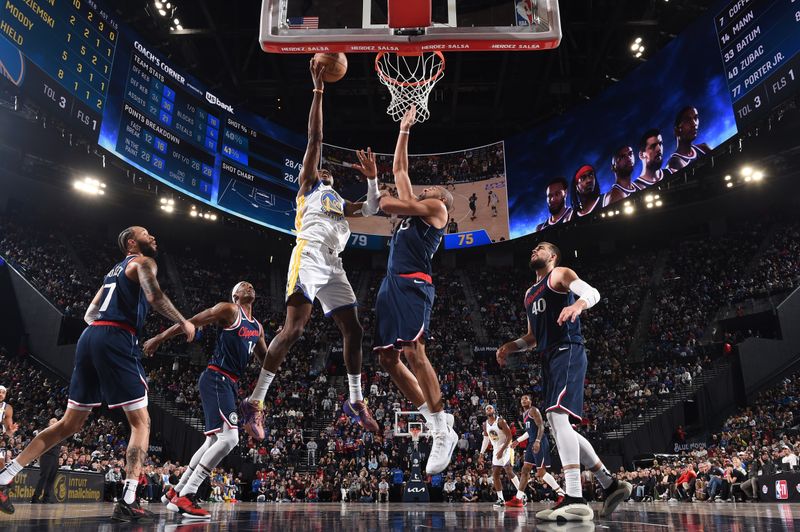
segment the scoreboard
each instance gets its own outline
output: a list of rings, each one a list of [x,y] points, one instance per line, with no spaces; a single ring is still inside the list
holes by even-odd
[[[119,33],[118,24],[106,11],[92,0],[3,0],[3,12],[0,22],[0,58],[9,77],[28,94],[67,121],[87,132],[96,135],[108,92]],[[22,55],[15,59],[12,54],[14,46]]]
[[[732,0],[715,16],[715,25],[727,81],[738,127],[742,129],[767,115],[772,108],[794,94],[800,86],[800,0]]]

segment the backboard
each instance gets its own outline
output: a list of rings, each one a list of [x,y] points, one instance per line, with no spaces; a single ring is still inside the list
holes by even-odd
[[[260,33],[260,40],[263,51],[278,53],[313,53],[322,52],[375,53],[379,52],[418,53],[428,51],[479,51],[538,50],[558,47],[561,39],[561,27],[557,0],[350,0],[346,2],[332,2],[328,0],[263,0]]]

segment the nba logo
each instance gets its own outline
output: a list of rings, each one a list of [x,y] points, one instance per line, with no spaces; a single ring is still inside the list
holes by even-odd
[[[777,500],[784,500],[788,499],[788,488],[786,480],[776,480],[775,483],[775,495]]]

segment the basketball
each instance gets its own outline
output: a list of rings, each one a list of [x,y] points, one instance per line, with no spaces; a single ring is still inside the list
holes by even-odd
[[[318,53],[314,55],[314,61],[322,64],[327,67],[323,76],[323,81],[330,83],[336,82],[343,78],[347,71],[348,65],[347,56],[343,53]]]

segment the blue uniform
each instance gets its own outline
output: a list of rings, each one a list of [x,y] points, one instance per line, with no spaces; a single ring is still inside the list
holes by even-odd
[[[147,386],[141,362],[141,350],[137,341],[150,307],[138,282],[130,280],[125,274],[126,266],[139,255],[129,255],[104,277],[100,303],[99,318],[84,330],[76,346],[75,364],[70,383],[68,407],[79,410],[89,410],[105,401],[110,408],[125,407],[130,410],[147,406]]]
[[[413,341],[424,340],[429,324],[435,296],[435,289],[432,283],[432,271],[431,260],[439,246],[444,233],[444,228],[438,229],[428,224],[421,217],[406,217],[397,228],[391,239],[387,273],[381,284],[376,300],[376,318],[375,349],[390,348],[400,349],[403,343]]]
[[[237,382],[247,366],[250,357],[262,333],[262,326],[257,320],[248,318],[240,306],[237,319],[230,327],[221,329],[216,343],[214,355],[209,362],[208,368],[201,374],[198,384],[205,420],[205,434],[208,435],[221,431],[224,425],[231,429],[236,428],[238,423],[236,399],[238,388]]]
[[[537,340],[537,352],[541,355],[542,375],[544,394],[543,412],[561,410],[581,420],[583,404],[583,388],[587,365],[587,359],[582,337],[579,316],[574,322],[568,321],[559,326],[557,320],[564,308],[576,302],[573,292],[561,292],[552,288],[550,284],[551,272],[529,289],[526,293],[524,303],[531,330]]]
[[[526,413],[524,420],[525,427],[528,435],[527,445],[524,457],[524,462],[532,464],[537,468],[544,467],[550,467],[551,463],[549,436],[544,432],[540,445],[540,449],[538,453],[533,452],[534,443],[538,435],[538,427],[532,418]]]

